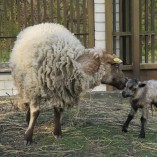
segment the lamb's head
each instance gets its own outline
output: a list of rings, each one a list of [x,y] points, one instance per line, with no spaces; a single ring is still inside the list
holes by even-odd
[[[136,79],[128,79],[126,83],[126,87],[124,89],[122,93],[122,95],[124,98],[128,97],[132,97],[138,99],[141,95],[143,92],[144,88],[146,85],[146,83],[145,82],[141,82]]]
[[[101,74],[102,74],[101,81],[102,84],[106,84],[111,85],[119,89],[123,89],[125,87],[126,79],[121,69],[121,65],[122,61],[118,58],[117,58],[115,54],[108,52],[103,51],[105,50],[92,50],[96,52],[93,53],[85,54],[78,58],[77,61],[78,62],[79,62],[81,67],[86,74],[89,75],[93,75],[102,69]]]

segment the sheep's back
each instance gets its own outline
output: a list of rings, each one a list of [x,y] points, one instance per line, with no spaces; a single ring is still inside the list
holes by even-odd
[[[30,100],[37,97],[41,97],[45,98],[51,102],[63,106],[62,107],[66,104],[70,105],[74,105],[78,99],[78,95],[82,90],[79,84],[85,84],[83,77],[77,69],[78,67],[74,64],[75,59],[84,53],[84,48],[81,44],[79,40],[65,28],[63,26],[56,24],[51,24],[47,23],[45,24],[40,24],[35,26],[29,27],[22,31],[18,36],[14,46],[10,61],[12,69],[12,74],[16,84],[18,87],[19,92],[24,93],[26,98]]]
[[[42,55],[48,51],[50,51],[54,53],[67,53],[62,49],[67,47],[67,51],[71,52],[68,55],[74,58],[80,55],[83,52],[78,50],[81,49],[85,48],[83,47],[78,39],[64,27],[58,24],[44,23],[46,24],[41,24],[29,27],[23,30],[18,36],[13,49],[11,56],[10,62],[12,67],[16,65],[17,65],[21,66],[19,67],[25,69],[26,67],[34,65],[33,64],[34,60],[41,55]],[[56,51],[51,51],[51,49],[53,49]],[[58,51],[61,50],[63,51]]]

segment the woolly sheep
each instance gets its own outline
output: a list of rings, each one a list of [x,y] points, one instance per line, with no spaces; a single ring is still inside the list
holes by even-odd
[[[145,138],[146,122],[147,124],[148,114],[149,110],[152,106],[153,105],[157,107],[157,82],[156,80],[152,80],[141,82],[136,79],[128,79],[126,86],[122,93],[123,97],[129,97],[130,102],[131,106],[131,109],[127,119],[122,128],[123,133],[124,132],[127,132],[127,128],[128,128],[130,122],[133,118],[139,107],[140,108],[142,109],[141,124],[141,129],[139,137],[141,138]]]
[[[106,52],[102,49],[86,49],[74,35],[63,26],[58,24],[48,23],[43,23],[33,26],[29,27],[20,32],[14,45],[10,60],[10,64],[11,66],[13,79],[21,97],[24,100],[25,104],[29,104],[29,107],[26,118],[28,125],[24,138],[27,144],[32,142],[33,131],[36,120],[39,114],[39,106],[45,101],[51,103],[54,109],[54,135],[58,137],[61,136],[61,126],[60,121],[62,113],[66,107],[68,108],[78,104],[79,96],[81,92],[89,88],[91,88],[101,83],[113,85],[119,89],[123,89],[125,85],[125,79],[124,75],[121,70],[120,66],[121,60],[117,58],[114,54]]]

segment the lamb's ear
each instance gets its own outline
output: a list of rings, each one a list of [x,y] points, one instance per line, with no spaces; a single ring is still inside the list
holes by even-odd
[[[75,61],[78,63],[79,63],[79,67],[88,75],[91,75],[97,72],[99,69],[101,63],[100,58],[99,56],[94,56],[91,54],[85,54],[81,56]]]
[[[146,83],[142,82],[140,82],[139,85],[140,89],[141,88],[146,86]]]

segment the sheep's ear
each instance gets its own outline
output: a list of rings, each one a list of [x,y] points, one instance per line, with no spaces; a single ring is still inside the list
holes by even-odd
[[[139,85],[140,89],[141,88],[146,86],[146,83],[140,82]]]
[[[87,54],[80,56],[77,60],[76,59],[77,63],[79,63],[80,68],[88,75],[91,75],[97,72],[99,69],[101,63],[100,58],[99,56],[94,56],[91,54]]]
[[[118,58],[115,54],[107,52],[104,53],[104,58],[105,62],[109,63],[110,64],[114,64],[119,63],[117,64],[122,63],[122,60]]]

